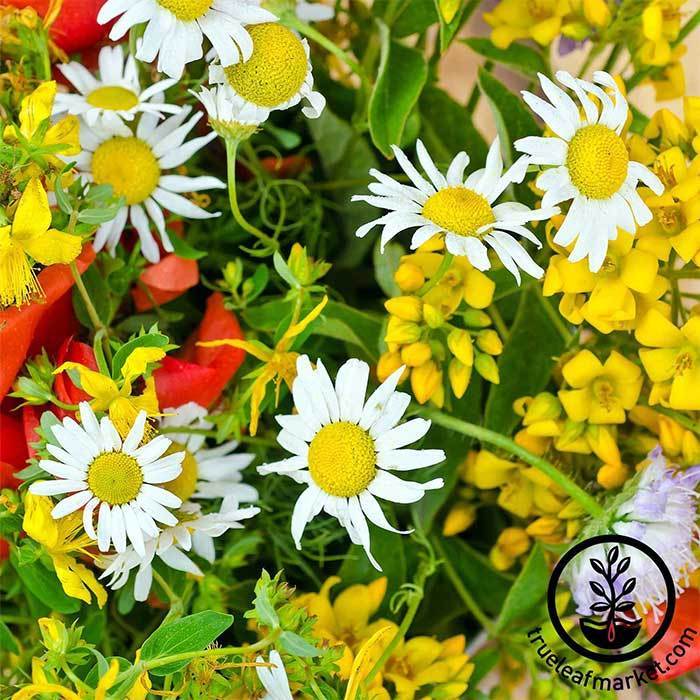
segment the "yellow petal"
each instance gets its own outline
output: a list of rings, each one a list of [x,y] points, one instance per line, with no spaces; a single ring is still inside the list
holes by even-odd
[[[495,282],[481,271],[474,269],[470,269],[467,273],[464,286],[464,298],[468,305],[476,309],[483,309],[488,307],[492,302],[495,289]]]
[[[107,692],[113,685],[119,672],[119,664],[117,659],[112,659],[107,671],[99,680],[94,696],[95,700],[104,700],[107,696]]]
[[[22,245],[27,253],[38,262],[44,265],[50,265],[60,263],[68,264],[77,258],[82,248],[82,242],[81,237],[52,229],[45,232],[22,241]]]
[[[669,348],[676,347],[683,343],[684,337],[680,331],[671,321],[666,318],[656,309],[652,309],[643,316],[635,331],[635,338],[643,345],[660,348]]]
[[[574,388],[579,389],[588,385],[603,372],[603,366],[599,359],[589,350],[582,350],[576,356],[566,363],[562,369],[562,373],[567,383]]]
[[[90,591],[94,592],[99,608],[103,607],[107,600],[107,594],[104,588],[97,580],[93,572],[85,566],[77,562],[74,557],[64,554],[54,554],[52,558],[57,576],[66,594],[72,597],[82,600],[87,604],[91,603]]]
[[[129,383],[146,372],[149,365],[159,361],[165,357],[165,352],[162,348],[152,347],[139,347],[132,351],[125,361],[121,369],[121,373],[125,381]]]
[[[641,348],[639,352],[640,359],[649,378],[654,382],[663,382],[672,378],[675,373],[675,363],[679,353],[678,349],[670,348],[653,349]]]
[[[623,260],[621,268],[620,277],[627,287],[641,293],[646,293],[651,289],[658,270],[658,262],[655,256],[648,252],[633,248]]]
[[[295,337],[302,333],[308,326],[312,322],[320,315],[328,302],[328,297],[325,295],[321,302],[303,319],[297,323],[290,326],[284,334],[281,340],[287,340]]]
[[[18,204],[12,223],[12,237],[24,244],[25,240],[46,232],[51,222],[51,214],[46,193],[38,178],[32,178],[27,184]]]
[[[251,436],[256,436],[260,414],[260,407],[265,396],[267,384],[274,378],[275,372],[273,368],[266,367],[261,374],[254,382],[252,389],[250,407],[251,413],[249,431]]]
[[[63,155],[67,156],[79,154],[81,150],[79,136],[79,119],[75,116],[69,115],[59,121],[48,129],[44,138],[44,145],[61,145],[66,146],[59,151]]]
[[[586,421],[591,413],[592,405],[591,392],[587,389],[576,389],[574,390],[559,390],[558,396],[567,414],[573,421],[578,422]]]
[[[381,656],[384,650],[393,637],[395,630],[393,626],[387,625],[376,632],[365,642],[361,646],[356,656],[353,664],[344,699],[345,700],[357,700],[360,690],[365,679]]]
[[[22,101],[19,119],[21,132],[26,138],[31,139],[39,125],[46,119],[50,117],[56,92],[56,81],[48,81],[43,83]]]
[[[80,696],[68,689],[56,684],[48,683],[41,683],[39,684],[33,684],[26,686],[17,692],[12,696],[12,700],[28,700],[44,694],[55,694],[64,700],[81,700]]]
[[[215,347],[228,346],[241,349],[263,362],[268,362],[274,353],[262,343],[255,340],[251,341],[247,341],[239,339],[217,339],[217,340],[197,342],[197,345],[203,347]]]
[[[27,491],[24,501],[25,511],[22,526],[27,535],[50,550],[55,548],[60,544],[58,523],[50,516],[54,505],[50,498],[43,496],[37,496]]]
[[[92,370],[76,362],[65,362],[53,371],[55,375],[65,371],[75,370],[79,376],[80,387],[96,400],[91,404],[95,410],[106,410],[111,402],[119,396],[118,388],[115,382],[110,378],[98,372]]]
[[[700,369],[696,366],[685,371],[674,379],[672,383],[669,399],[669,403],[671,407],[682,410],[696,410],[700,409]]]

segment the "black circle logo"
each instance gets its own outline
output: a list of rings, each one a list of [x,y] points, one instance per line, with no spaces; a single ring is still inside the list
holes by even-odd
[[[663,637],[672,622],[676,601],[674,581],[668,568],[661,558],[651,547],[631,537],[613,534],[592,537],[578,543],[564,554],[556,565],[550,578],[547,596],[549,617],[559,637],[572,649],[584,657],[601,662],[620,662],[640,657],[654,647]],[[648,558],[659,571],[665,584],[667,601],[663,619],[655,634],[644,643],[628,651],[622,651],[638,637],[642,622],[634,610],[635,604],[631,597],[637,585],[636,577],[629,574],[631,559],[620,546],[632,548]],[[592,548],[597,556],[589,557],[580,575],[584,577],[587,588],[586,593],[591,597],[590,615],[579,617],[579,627],[590,648],[575,640],[562,624],[556,609],[556,594],[560,579],[574,559]]]

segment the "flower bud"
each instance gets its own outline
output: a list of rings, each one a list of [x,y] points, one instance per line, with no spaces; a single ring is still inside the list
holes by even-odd
[[[457,502],[450,510],[445,519],[443,526],[443,535],[447,537],[456,535],[468,529],[474,523],[476,516],[476,505],[464,502]]]
[[[489,553],[489,558],[494,568],[498,571],[505,571],[511,568],[514,564],[515,560],[504,553],[498,546],[493,546]]]
[[[491,355],[500,355],[503,349],[503,343],[495,330],[491,329],[487,329],[478,333],[476,342],[479,349]]]
[[[403,320],[395,316],[391,316],[388,321],[385,342],[390,343],[407,344],[419,341],[421,333],[420,327],[414,323]]]
[[[420,298],[413,296],[401,296],[387,300],[384,305],[387,311],[391,314],[405,321],[420,322],[423,317],[423,303]]]
[[[423,315],[425,322],[430,328],[435,329],[440,328],[444,323],[444,315],[435,307],[429,304],[424,304],[423,309]]]
[[[385,352],[379,359],[377,366],[377,376],[380,382],[384,381],[400,367],[404,364],[402,361],[401,356],[399,352]],[[406,379],[405,372],[401,379],[402,380]]]
[[[499,371],[496,363],[492,356],[478,352],[474,365],[477,372],[486,380],[494,384],[499,384],[500,382]]]
[[[530,546],[530,539],[524,528],[514,527],[506,527],[500,534],[497,540],[497,547],[510,558],[515,558],[527,552]]]
[[[413,292],[422,287],[425,282],[425,276],[421,268],[413,263],[403,262],[397,269],[394,274],[394,280],[402,292]]]
[[[421,404],[426,403],[437,391],[442,381],[442,373],[435,362],[431,360],[411,371],[411,387],[416,400]]]
[[[491,320],[487,313],[476,309],[468,309],[463,315],[465,325],[471,328],[484,328],[491,325]]]
[[[454,396],[459,399],[465,394],[469,384],[472,372],[472,366],[464,364],[454,357],[450,362],[448,368],[448,376]]]
[[[452,330],[447,339],[448,347],[453,356],[457,358],[461,363],[467,366],[472,366],[474,362],[474,353],[471,335],[468,331],[462,330]]]
[[[430,345],[424,342],[417,342],[403,347],[400,352],[402,362],[409,367],[417,367],[424,364],[431,359],[432,354]]]
[[[607,490],[611,490],[619,488],[624,484],[630,475],[630,471],[624,464],[605,464],[599,469],[596,477],[599,484]]]

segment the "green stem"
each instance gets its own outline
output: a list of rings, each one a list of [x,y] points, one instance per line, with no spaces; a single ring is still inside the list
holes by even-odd
[[[519,458],[537,469],[546,475],[584,508],[593,517],[600,518],[605,515],[605,509],[593,498],[567,476],[558,470],[553,464],[523,448],[508,437],[486,428],[444,414],[435,408],[425,407],[419,407],[418,412],[438,425],[475,439],[483,443],[494,445]]]
[[[95,332],[103,331],[104,335],[104,349],[107,357],[111,362],[111,350],[108,338],[108,330],[101,320],[93,304],[89,294],[83,282],[82,278],[75,261],[72,261],[69,266],[76,286],[85,306],[88,316],[94,328]]]
[[[225,139],[227,159],[228,181],[228,191],[230,204],[233,215],[238,224],[245,230],[257,238],[268,247],[272,250],[277,250],[279,246],[276,240],[268,236],[246,220],[240,210],[237,197],[236,174],[236,157],[239,141],[227,138]]]
[[[438,284],[453,262],[454,255],[446,250],[442,261],[436,272],[429,281],[424,284],[416,293],[419,296],[423,296],[426,294]]]
[[[687,416],[675,410],[658,405],[648,406],[654,411],[672,419],[688,430],[696,434],[700,435],[700,424]]]

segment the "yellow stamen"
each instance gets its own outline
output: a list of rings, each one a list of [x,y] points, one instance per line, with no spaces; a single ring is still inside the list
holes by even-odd
[[[613,386],[609,380],[603,377],[600,377],[593,382],[592,388],[594,396],[600,405],[606,409],[610,409],[615,399],[615,391]]]
[[[620,189],[627,176],[629,157],[624,141],[612,130],[600,124],[579,128],[569,143],[566,163],[572,183],[585,196],[592,199],[608,199]]]
[[[0,231],[0,306],[21,305],[30,301],[33,296],[42,292],[31,266],[22,247],[13,241],[8,232],[4,236]]]
[[[270,108],[283,104],[299,92],[307,75],[308,63],[304,46],[298,37],[289,29],[278,23],[264,23],[246,27],[254,43],[253,54],[249,60],[224,68],[224,72],[229,83],[238,94],[254,104]]]
[[[676,356],[674,369],[676,376],[681,376],[687,371],[693,369],[694,363],[694,359],[691,353],[686,351],[681,353]]]
[[[482,226],[492,223],[496,220],[491,207],[485,198],[468,188],[461,186],[452,186],[439,191],[428,199],[423,207],[422,214],[426,217],[445,230],[461,236],[478,236],[477,232]]]
[[[166,452],[165,456],[179,452],[184,452],[185,456],[181,465],[182,469],[181,473],[174,479],[166,483],[161,486],[179,497],[184,502],[190,499],[195,490],[198,477],[198,465],[196,459],[189,450],[185,449],[183,445],[173,442]]]
[[[549,0],[526,0],[526,5],[527,11],[532,18],[536,20],[541,20],[552,17],[555,13],[554,3]]]
[[[316,484],[327,493],[339,497],[351,497],[359,494],[371,483],[376,473],[376,454],[373,440],[367,432],[358,426],[348,422],[342,421],[323,426],[310,443],[308,457],[310,473]]]
[[[213,0],[157,0],[158,4],[168,10],[178,19],[184,22],[193,21],[203,16],[210,10]]]
[[[86,100],[91,106],[108,110],[128,110],[134,107],[138,104],[138,96],[132,91],[126,88],[118,86],[107,86],[100,87],[93,91],[87,96]]]
[[[111,505],[121,505],[129,502],[137,496],[143,482],[143,472],[136,459],[121,452],[107,452],[97,456],[89,466],[87,480],[89,486],[92,492],[98,499]]]
[[[128,205],[144,202],[158,185],[161,171],[157,160],[148,144],[137,137],[114,137],[102,143],[95,151],[92,160],[92,174],[96,183],[112,185],[115,195],[124,196]]]

